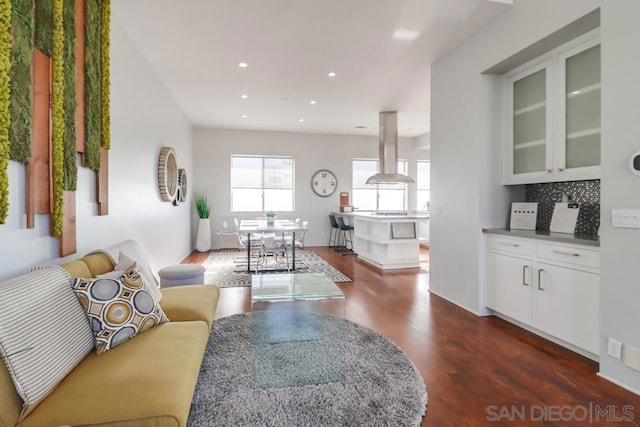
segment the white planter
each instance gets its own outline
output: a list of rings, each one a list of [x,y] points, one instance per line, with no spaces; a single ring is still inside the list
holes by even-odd
[[[275,223],[275,217],[266,217],[266,221],[267,225],[274,225]]]
[[[196,240],[196,250],[200,252],[208,252],[211,248],[211,231],[209,218],[203,219],[199,219]]]

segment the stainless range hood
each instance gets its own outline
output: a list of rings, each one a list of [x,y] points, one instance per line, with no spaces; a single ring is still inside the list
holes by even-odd
[[[397,126],[397,112],[392,111],[388,112],[379,112],[379,168],[378,173],[368,178],[365,184],[400,183],[414,183],[415,181],[408,176],[397,173],[397,148],[398,143]]]

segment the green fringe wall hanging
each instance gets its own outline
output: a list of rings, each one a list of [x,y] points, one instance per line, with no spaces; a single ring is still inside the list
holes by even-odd
[[[52,87],[52,111],[53,121],[52,126],[53,130],[52,139],[52,170],[53,192],[53,220],[52,235],[58,237],[62,235],[64,210],[63,205],[64,183],[64,120],[65,116],[64,109],[64,39],[63,16],[63,0],[53,0],[53,51],[52,60],[53,64],[52,71],[53,80]]]
[[[101,17],[101,2],[97,0],[86,0],[85,47],[85,166],[95,171],[99,170],[100,166],[101,126],[101,45],[100,39]]]
[[[12,7],[10,0],[0,0],[0,224],[4,224],[8,215],[9,204],[8,200],[9,194],[8,170],[9,156],[9,133],[10,117],[9,108],[10,98],[9,79],[11,67],[11,50],[12,40],[11,33]]]
[[[101,31],[100,38],[101,44],[100,46],[101,62],[100,66],[101,70],[101,148],[110,149],[110,58],[109,54],[110,46],[110,17],[111,11],[110,4],[110,0],[103,0],[101,4]]]
[[[43,52],[51,58],[53,51],[53,0],[37,0],[35,3],[35,19],[36,23],[35,28],[35,47]]]
[[[32,100],[32,67],[34,22],[33,11],[33,0],[11,0],[11,31],[12,35],[11,52],[11,68],[9,77],[10,97],[9,109],[10,113],[9,138],[10,144],[10,159],[24,163],[31,162],[31,122]]]
[[[75,87],[76,81],[76,74],[75,66],[76,62],[75,5],[75,0],[63,0],[64,53],[64,123],[64,190],[76,191],[77,179],[76,136],[76,91]]]

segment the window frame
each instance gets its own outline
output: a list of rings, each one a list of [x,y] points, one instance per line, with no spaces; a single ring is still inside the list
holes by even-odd
[[[291,193],[291,210],[285,210],[279,209],[278,212],[284,212],[288,213],[295,212],[295,156],[269,155],[256,155],[232,154],[230,157],[230,169],[229,173],[230,177],[230,187],[229,208],[231,213],[258,213],[266,211],[265,204],[265,190],[281,189],[289,190]],[[261,160],[261,186],[257,187],[234,187],[234,168],[233,166],[234,158],[258,159]],[[265,159],[276,159],[291,160],[291,188],[273,187],[265,187]],[[234,189],[246,189],[261,190],[261,210],[234,210]]]
[[[429,211],[430,197],[431,190],[430,189],[430,177],[429,180],[429,185],[425,187],[421,187],[419,168],[420,163],[424,163],[429,164],[429,176],[430,174],[430,160],[417,160],[416,163],[416,211]],[[424,209],[417,205],[420,198],[419,196],[422,192],[428,192],[428,196],[427,200],[428,206]]]
[[[352,181],[351,189],[352,193],[352,197],[351,204],[355,206],[355,194],[356,190],[376,190],[376,208],[372,210],[370,209],[358,209],[359,211],[364,212],[389,211],[408,211],[408,184],[406,183],[392,184],[395,185],[402,185],[404,188],[393,188],[383,187],[388,184],[374,184],[376,185],[366,184],[366,187],[355,187],[353,178],[354,170],[354,162],[358,161],[363,162],[376,162],[375,173],[379,170],[379,159],[371,158],[352,158],[352,165],[351,169]],[[380,209],[381,190],[402,191],[403,199],[403,208],[385,209]],[[396,162],[402,163],[405,171],[408,171],[408,160],[400,159]]]

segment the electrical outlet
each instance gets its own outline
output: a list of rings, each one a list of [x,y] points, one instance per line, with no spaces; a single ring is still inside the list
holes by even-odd
[[[621,342],[611,338],[609,338],[608,343],[608,355],[616,359],[621,360],[622,356],[622,344]]]

